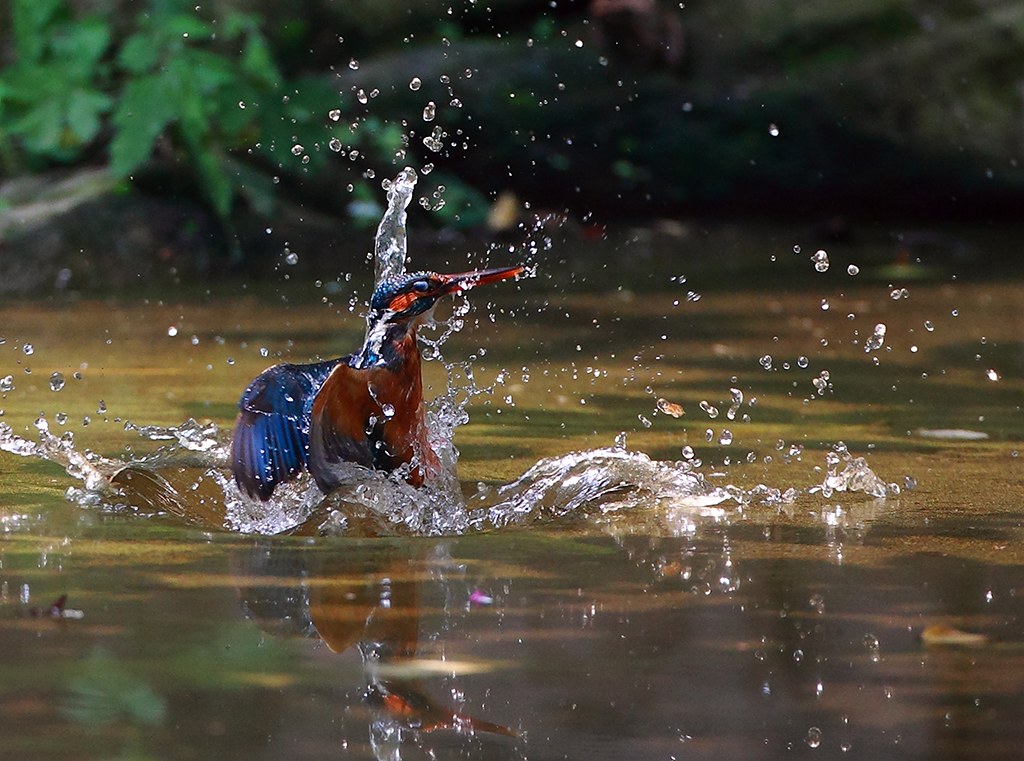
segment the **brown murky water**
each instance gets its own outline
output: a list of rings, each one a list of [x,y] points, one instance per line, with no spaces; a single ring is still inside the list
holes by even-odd
[[[823,481],[826,452],[839,440],[902,493],[878,501],[857,493],[805,494],[780,507],[726,504],[703,511],[657,500],[627,512],[592,509],[523,527],[443,538],[252,537],[167,516],[80,505],[63,497],[73,480],[51,463],[3,454],[0,469],[0,757],[23,759],[417,758],[532,759],[1019,758],[1024,751],[1024,465],[1024,288],[1015,280],[960,282],[939,269],[869,268],[865,251],[833,252],[829,273],[814,273],[808,252],[794,258],[789,245],[758,252],[756,283],[688,260],[686,283],[629,272],[612,279],[602,262],[569,261],[584,283],[567,292],[548,276],[478,300],[466,329],[444,347],[449,359],[478,355],[474,368],[484,384],[505,370],[506,382],[470,408],[472,423],[459,430],[460,476],[469,483],[511,481],[540,458],[609,445],[624,430],[629,448],[677,461],[688,446],[712,483],[803,489]],[[77,444],[113,456],[156,446],[123,429],[123,423],[174,425],[190,417],[229,425],[240,389],[270,361],[346,353],[363,330],[341,291],[339,308],[314,301],[322,291],[294,286],[270,297],[10,303],[0,307],[0,379],[12,375],[2,420],[31,438],[32,420],[45,412],[53,431],[74,430]],[[881,348],[863,351],[879,323],[887,326]],[[54,371],[66,379],[59,392],[49,386]],[[730,419],[733,387],[744,394]],[[435,362],[427,380],[445,382]],[[63,616],[48,610],[64,594]]]

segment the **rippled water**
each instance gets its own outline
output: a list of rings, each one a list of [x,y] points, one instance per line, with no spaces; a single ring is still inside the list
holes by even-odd
[[[1024,293],[1015,280],[964,282],[927,268],[901,280],[885,268],[883,250],[830,248],[825,273],[811,252],[791,253],[793,236],[774,231],[783,243],[756,234],[734,253],[759,271],[757,290],[695,258],[685,277],[643,264],[668,249],[677,263],[688,249],[675,240],[645,261],[631,232],[612,242],[633,256],[612,283],[593,245],[561,251],[567,262],[505,293],[473,294],[463,329],[425,369],[438,409],[464,404],[470,422],[455,432],[459,481],[425,497],[383,476],[358,475],[352,489],[327,501],[301,483],[269,513],[235,500],[223,469],[226,436],[239,392],[268,362],[344,354],[359,343],[363,321],[347,310],[350,290],[291,285],[264,297],[225,294],[197,298],[6,304],[0,308],[0,404],[7,433],[0,467],[0,757],[30,759],[195,758],[779,758],[802,754],[832,758],[1017,758],[1021,744],[1022,564],[1021,442],[1024,438]]]

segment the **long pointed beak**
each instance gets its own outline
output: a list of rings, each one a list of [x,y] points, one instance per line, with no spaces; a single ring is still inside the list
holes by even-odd
[[[478,286],[516,277],[525,271],[525,267],[519,265],[511,267],[491,269],[444,275],[441,276],[444,282],[443,293],[447,294],[468,291]]]

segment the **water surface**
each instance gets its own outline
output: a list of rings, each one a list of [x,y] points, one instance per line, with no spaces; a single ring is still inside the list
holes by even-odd
[[[937,269],[889,270],[885,252],[840,248],[824,274],[787,246],[754,246],[755,284],[694,259],[689,273],[627,271],[615,278],[584,249],[565,254],[580,283],[566,289],[566,268],[518,285],[518,292],[475,294],[465,329],[443,347],[448,361],[470,358],[480,394],[468,406],[472,423],[456,431],[464,493],[511,483],[543,458],[604,449],[682,463],[739,498],[697,508],[650,489],[607,490],[561,511],[556,501],[504,526],[446,536],[258,536],[224,529],[201,488],[187,515],[66,498],[80,483],[52,462],[3,454],[0,462],[0,756],[20,759],[435,758],[771,759],[802,755],[832,758],[1017,758],[1024,738],[1021,502],[1024,377],[1024,292],[1014,280],[965,282]],[[9,303],[0,307],[0,379],[11,374],[2,419],[31,441],[41,413],[54,434],[74,431],[74,448],[125,460],[159,447],[123,424],[177,426],[188,418],[227,429],[241,388],[269,362],[346,354],[361,340],[362,321],[348,310],[349,291],[293,284],[271,294]],[[840,440],[886,484],[885,498],[824,489],[827,456]],[[205,453],[180,452],[166,475],[186,494]],[[430,362],[426,379],[438,394],[448,382],[440,362]],[[921,637],[941,624],[983,639]],[[754,497],[758,483],[795,497],[767,503]],[[882,345],[865,352],[880,323],[886,326]],[[62,616],[48,607],[66,593]]]

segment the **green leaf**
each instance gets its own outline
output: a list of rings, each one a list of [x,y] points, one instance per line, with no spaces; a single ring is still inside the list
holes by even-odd
[[[280,87],[281,76],[273,60],[270,50],[262,36],[258,34],[250,34],[246,41],[241,62],[241,68],[254,79],[270,87],[276,88]]]
[[[63,125],[61,105],[59,101],[52,99],[47,99],[31,105],[23,114],[11,124],[11,131],[21,136],[28,148],[34,152],[42,154],[59,154],[61,147],[61,136]]]
[[[194,15],[188,14],[179,14],[171,17],[161,23],[162,28],[175,37],[180,37],[191,42],[207,41],[213,33],[213,26],[209,23]]]
[[[122,46],[118,55],[118,61],[129,73],[140,74],[152,68],[158,60],[159,50],[149,35],[142,33],[137,33],[128,38]]]
[[[86,19],[72,24],[66,25],[53,37],[52,50],[57,59],[65,61],[73,65],[81,81],[92,79],[93,69],[110,45],[110,29],[106,23],[98,19]]]
[[[78,89],[71,93],[67,106],[66,121],[69,128],[75,135],[81,143],[87,143],[98,133],[101,125],[100,117],[111,109],[112,99],[106,95],[92,90]]]
[[[188,69],[190,83],[204,94],[209,94],[221,87],[227,85],[231,85],[237,82],[237,74],[232,61],[220,54],[196,49],[190,49],[183,52],[179,59],[181,65]]]
[[[14,0],[12,8],[12,18],[15,42],[19,57],[25,63],[35,63],[41,59],[49,36],[46,28],[52,24],[63,4],[63,0]]]
[[[252,13],[246,13],[236,10],[230,10],[226,14],[222,22],[221,29],[221,33],[224,39],[233,40],[245,33],[252,34],[258,34],[258,30],[260,25],[260,15]]]
[[[145,161],[148,157],[155,141],[174,117],[176,104],[173,91],[169,92],[162,75],[151,75],[131,81],[126,85],[113,118],[117,131],[110,148],[112,174],[124,178]]]
[[[192,161],[200,176],[202,189],[208,201],[221,219],[225,219],[229,216],[234,190],[219,155],[203,145],[197,144],[192,144],[190,153]]]

